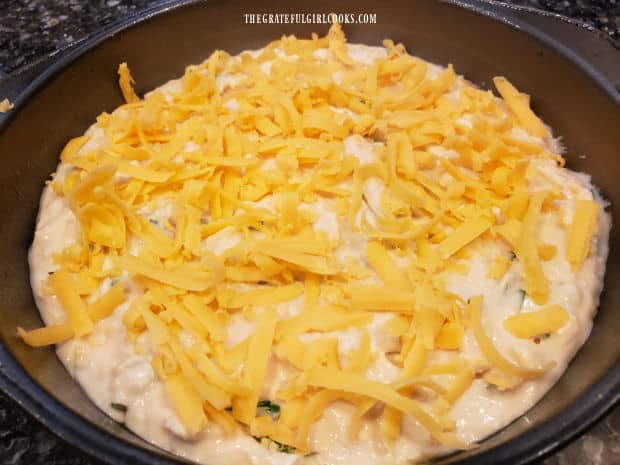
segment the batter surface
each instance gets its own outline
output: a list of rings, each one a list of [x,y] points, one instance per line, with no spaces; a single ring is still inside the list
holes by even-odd
[[[127,102],[110,114],[101,114],[85,135],[71,140],[62,153],[60,165],[43,192],[30,259],[32,288],[46,328],[19,332],[27,343],[38,346],[56,343],[59,357],[99,408],[147,440],[188,459],[211,464],[404,464],[473,445],[526,412],[553,385],[589,334],[604,276],[610,219],[588,176],[565,169],[558,142],[530,109],[528,99],[503,78],[493,80],[501,97],[479,90],[453,71],[408,55],[403,47],[386,40],[383,47],[348,44],[337,25],[326,37],[304,40],[286,36],[262,49],[232,56],[220,51],[141,99],[134,93],[128,67],[119,67],[120,83]]]

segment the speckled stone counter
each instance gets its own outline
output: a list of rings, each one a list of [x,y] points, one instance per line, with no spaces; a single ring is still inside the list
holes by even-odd
[[[0,0],[0,77],[87,36],[116,20],[126,17],[158,2],[144,0]],[[17,405],[0,392],[0,465],[104,465],[58,438],[26,413]],[[539,465],[620,465],[620,406],[618,406],[588,432],[568,446],[542,461]],[[620,46],[620,0],[510,0],[510,3],[538,8],[565,15],[583,22],[606,33],[616,46]]]

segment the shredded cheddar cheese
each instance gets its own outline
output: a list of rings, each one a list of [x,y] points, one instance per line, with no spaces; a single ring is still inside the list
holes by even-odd
[[[5,113],[12,109],[13,108],[13,104],[10,102],[8,98],[4,98],[1,102],[0,100],[0,113]]]
[[[538,336],[555,332],[564,326],[567,322],[569,318],[569,314],[560,306],[554,305],[536,311],[526,312],[511,316],[504,321],[504,326],[510,333],[519,338],[532,338]]]
[[[54,291],[67,313],[69,323],[76,337],[83,336],[92,332],[93,328],[93,323],[88,313],[86,306],[76,290],[71,276],[67,271],[61,270],[50,275],[50,283]]]
[[[459,226],[455,232],[449,237],[442,241],[439,247],[439,251],[444,259],[448,258],[486,231],[492,225],[483,218],[475,218]]]
[[[540,137],[546,136],[548,132],[545,126],[529,107],[529,96],[519,93],[517,89],[504,77],[496,77],[493,81],[499,92],[510,109],[516,116],[522,125],[535,136]]]
[[[133,88],[134,81],[129,69],[126,63],[121,63],[118,68],[119,80],[119,84],[124,98],[127,103],[137,102],[139,99]]]
[[[581,265],[590,251],[590,243],[595,232],[599,211],[599,206],[596,202],[588,200],[578,200],[576,203],[571,226],[566,250],[567,258],[573,269],[578,269]]]
[[[473,332],[477,342],[482,352],[489,362],[500,371],[512,376],[519,378],[533,378],[541,375],[545,371],[532,369],[524,368],[509,360],[498,351],[489,337],[485,332],[482,324],[481,315],[483,299],[480,295],[472,298],[468,307]]]
[[[22,328],[18,326],[18,335],[29,345],[35,347],[40,347],[60,343],[75,336],[75,333],[70,324],[62,324],[60,325],[51,325],[41,328],[26,331]]]
[[[349,435],[356,440],[371,410],[380,412],[379,428],[387,445],[399,439],[404,417],[412,418],[435,442],[466,450],[449,411],[480,376],[502,391],[542,375],[550,367],[530,368],[499,350],[486,330],[482,295],[466,300],[450,288],[450,278],[469,274],[491,243],[494,248],[483,278],[507,289],[510,278],[523,281],[523,294],[545,308],[514,314],[502,323],[514,337],[526,339],[556,332],[569,322],[570,312],[552,303],[547,264],[565,259],[576,273],[590,254],[599,211],[596,201],[578,200],[575,204],[565,257],[554,244],[543,244],[537,230],[547,215],[558,213],[564,197],[560,189],[529,190],[535,162],[561,163],[561,157],[543,148],[551,134],[530,108],[529,99],[504,78],[493,79],[501,99],[470,85],[450,67],[437,71],[390,41],[372,63],[360,63],[350,51],[340,25],[334,25],[326,37],[306,40],[286,36],[262,50],[233,57],[218,50],[200,65],[188,66],[182,78],[140,98],[126,62],[118,67],[119,85],[126,103],[110,114],[102,114],[88,134],[69,140],[60,157],[69,170],[49,183],[79,224],[79,238],[53,257],[56,270],[43,285],[61,305],[67,320],[18,334],[28,344],[36,347],[92,337],[101,321],[117,315],[136,347],[145,336],[151,347],[144,350],[187,436],[197,436],[211,423],[229,435],[240,429],[264,443],[308,452],[313,426],[333,404],[353,404]],[[399,374],[395,382],[384,383],[368,378],[371,368],[384,360]],[[260,407],[268,391],[279,402],[278,415],[268,416]],[[462,355],[463,344],[472,337],[481,353],[475,361]],[[394,344],[389,352],[377,348],[377,330]],[[266,389],[278,368],[282,371],[277,390]],[[437,353],[449,358],[437,364]]]

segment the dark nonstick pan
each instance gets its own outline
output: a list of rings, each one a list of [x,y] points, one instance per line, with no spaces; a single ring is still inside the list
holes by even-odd
[[[620,54],[592,34],[580,31],[575,25],[481,1],[392,1],[348,0],[335,4],[326,0],[314,0],[311,6],[292,6],[281,0],[259,1],[245,4],[215,0],[171,2],[125,21],[0,84],[0,97],[13,97],[16,107],[0,120],[0,387],[60,436],[109,463],[145,465],[174,463],[175,458],[147,444],[101,413],[67,374],[51,349],[30,349],[15,337],[15,326],[36,327],[41,323],[30,289],[27,257],[42,187],[56,165],[61,148],[69,138],[82,134],[100,112],[112,110],[122,103],[115,70],[120,62],[128,61],[141,93],[179,75],[187,64],[199,62],[217,48],[234,53],[261,46],[285,33],[309,36],[311,32],[325,33],[329,25],[245,25],[242,14],[260,12],[328,12],[377,13],[377,25],[345,25],[349,41],[379,45],[386,36],[404,43],[411,53],[437,63],[451,63],[470,80],[486,88],[494,75],[507,75],[519,89],[532,95],[534,108],[566,144],[568,165],[576,170],[589,172],[609,202],[614,221],[620,218],[620,97],[610,80],[620,81]],[[436,464],[490,465],[523,464],[540,457],[584,430],[620,398],[620,285],[620,233],[613,227],[605,287],[592,335],[555,387],[530,412],[474,449],[438,460]],[[561,43],[558,37],[585,53],[581,55]]]

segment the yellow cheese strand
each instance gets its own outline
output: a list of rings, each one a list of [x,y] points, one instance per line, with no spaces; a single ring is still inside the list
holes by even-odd
[[[218,424],[225,433],[225,434],[232,435],[237,429],[237,424],[232,416],[226,411],[218,409],[213,406],[208,402],[203,402],[203,408],[209,417]]]
[[[436,393],[441,395],[445,395],[448,391],[442,385],[428,377],[418,376],[404,378],[391,384],[393,388],[400,392],[404,389],[415,387],[424,387],[430,389]]]
[[[242,380],[251,387],[253,392],[250,396],[235,399],[233,403],[233,414],[236,419],[247,425],[250,424],[256,413],[256,406],[264,379],[268,361],[269,359],[277,321],[277,313],[272,309],[266,309],[261,315],[249,344],[247,358],[244,368]]]
[[[74,337],[75,333],[71,325],[69,324],[61,324],[59,325],[51,325],[27,331],[20,327],[17,328],[18,334],[25,343],[33,347],[41,347],[54,344],[57,344]]]
[[[308,374],[308,384],[329,389],[355,393],[375,399],[395,408],[412,417],[428,430],[432,437],[442,443],[461,449],[467,449],[468,445],[457,440],[455,436],[445,433],[437,420],[423,410],[414,400],[401,395],[388,385],[369,380],[364,377],[328,368],[316,368]]]
[[[311,425],[323,415],[326,409],[330,404],[343,397],[343,393],[339,391],[327,390],[321,390],[310,398],[306,403],[301,420],[299,424],[296,439],[296,446],[302,450],[307,450],[308,446],[308,435]]]
[[[392,287],[403,290],[412,290],[411,284],[405,274],[397,267],[381,244],[377,242],[371,242],[367,245],[366,256],[369,262],[386,285]]]
[[[510,109],[517,117],[522,125],[531,133],[537,137],[546,137],[548,133],[547,129],[540,120],[529,107],[529,97],[519,93],[513,85],[505,77],[495,77],[493,81],[497,89]]]
[[[190,385],[180,373],[178,373],[167,377],[164,381],[164,386],[167,394],[172,401],[175,411],[189,435],[194,435],[200,432],[207,426],[208,422],[207,418],[203,410],[203,403],[195,389]]]
[[[311,331],[323,332],[340,330],[349,327],[364,327],[372,321],[373,317],[371,313],[352,311],[344,307],[333,305],[322,305],[304,311],[298,315],[278,323],[277,338],[279,339],[285,335],[291,335]]]
[[[298,251],[290,248],[264,242],[256,245],[254,249],[255,252],[267,255],[281,260],[305,270],[322,275],[329,275],[336,274],[336,269],[332,268],[325,258],[317,255]]]
[[[397,289],[371,285],[355,285],[349,287],[348,291],[351,295],[351,305],[357,309],[379,311],[387,311],[407,313],[413,312],[414,304],[414,293],[403,291]]]
[[[71,139],[65,146],[62,151],[60,157],[61,161],[66,162],[76,156],[79,152],[81,148],[85,145],[88,140],[88,136],[80,136]]]
[[[471,242],[490,228],[491,223],[482,218],[472,218],[461,225],[447,238],[439,244],[439,251],[444,259],[448,258],[454,254],[463,247]]]
[[[383,414],[379,423],[381,431],[388,444],[390,444],[400,436],[403,412],[391,406],[386,406],[384,409]]]
[[[221,390],[209,384],[199,371],[195,367],[178,342],[170,337],[168,343],[181,369],[184,376],[193,387],[203,400],[205,400],[218,409],[223,410],[230,405],[231,397],[229,393]]]
[[[460,349],[464,333],[464,329],[463,325],[457,322],[446,322],[441,328],[434,342],[436,347],[443,350],[456,350]]]
[[[131,103],[139,101],[139,98],[135,92],[132,86],[134,82],[127,64],[124,62],[119,65],[118,71],[119,77],[119,84],[124,98],[127,103]]]
[[[104,294],[95,301],[88,305],[88,312],[90,317],[93,321],[97,321],[108,316],[120,305],[126,300],[126,295],[124,287],[121,283],[118,283],[112,287]]]
[[[69,194],[68,199],[74,208],[88,201],[93,201],[97,200],[93,197],[93,192],[96,187],[111,187],[117,167],[114,165],[104,165],[89,172]]]
[[[164,183],[172,177],[174,173],[171,171],[166,171],[156,170],[144,165],[135,165],[121,159],[116,158],[103,155],[99,155],[99,159],[106,164],[116,165],[119,172],[127,175],[133,178],[153,183]]]
[[[587,200],[577,200],[575,204],[571,226],[569,233],[566,249],[566,257],[574,272],[579,269],[590,252],[590,244],[595,231],[600,208],[598,202]]]
[[[216,298],[219,304],[223,308],[239,308],[252,305],[270,305],[291,300],[301,295],[304,289],[302,284],[298,283],[294,283],[286,286],[258,288],[247,291],[221,290],[216,293]]]
[[[244,397],[252,394],[252,389],[243,382],[238,380],[227,377],[208,356],[197,347],[192,347],[189,352],[190,357],[195,361],[197,367],[206,377],[210,382],[222,390],[238,396]]]
[[[409,377],[416,376],[420,374],[426,362],[428,351],[422,337],[416,337],[413,345],[404,358],[402,377]]]
[[[522,368],[500,354],[487,334],[486,334],[482,325],[481,314],[483,300],[481,296],[476,296],[471,298],[467,307],[467,311],[470,317],[470,321],[471,327],[478,345],[482,353],[487,359],[487,360],[501,371],[509,375],[526,379],[532,379],[540,376],[547,370],[538,370]]]
[[[569,320],[570,316],[566,310],[558,305],[553,305],[539,310],[524,312],[511,316],[505,319],[503,325],[506,330],[516,337],[526,339],[556,332],[564,326]]]
[[[166,308],[166,313],[170,315],[170,317],[178,322],[182,328],[191,332],[200,339],[204,340],[208,338],[209,332],[206,325],[198,318],[191,314],[184,306],[180,305],[174,300],[167,298],[157,298],[158,304]]]
[[[184,265],[168,270],[154,266],[135,257],[127,255],[118,258],[118,266],[122,269],[127,270],[129,273],[142,275],[160,282],[166,284],[182,289],[197,291],[204,291],[213,284],[213,280],[210,275],[202,271]]]
[[[522,263],[525,281],[525,287],[528,295],[530,295],[537,304],[541,305],[547,302],[549,295],[549,283],[543,272],[538,255],[537,242],[537,222],[543,202],[547,194],[544,192],[537,192],[531,198],[524,219],[518,243],[515,252],[517,256]]]
[[[51,275],[49,279],[50,283],[55,294],[58,298],[64,309],[67,314],[69,322],[75,334],[75,337],[80,337],[89,334],[93,331],[93,323],[89,316],[86,306],[75,289],[73,280],[67,271],[63,270],[59,270]]]
[[[196,318],[200,321],[201,325],[208,330],[211,338],[215,341],[223,341],[226,336],[226,330],[223,323],[216,313],[212,309],[208,307],[209,301],[194,294],[190,294],[183,297],[183,303],[186,309]]]
[[[158,315],[155,315],[147,305],[140,305],[140,313],[144,320],[154,346],[166,344],[171,340],[170,332],[165,322],[160,319]],[[143,303],[145,304],[147,299],[143,299]]]

